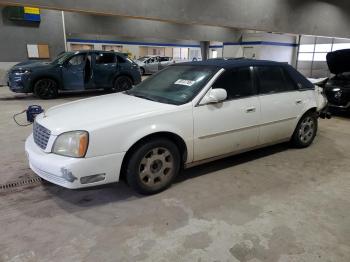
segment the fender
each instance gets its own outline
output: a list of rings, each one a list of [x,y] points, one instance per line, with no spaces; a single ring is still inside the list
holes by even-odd
[[[182,131],[177,128],[173,126],[167,125],[150,125],[152,126],[148,126],[141,130],[139,130],[131,135],[131,139],[124,144],[124,148],[128,149],[124,152],[127,152],[136,144],[143,139],[154,134],[161,133],[170,133],[168,134],[174,135],[182,139],[186,146],[187,158],[185,159],[185,163],[188,163],[193,161],[193,137],[186,137],[186,136]],[[131,142],[134,141],[136,142]]]
[[[106,128],[102,127],[91,131],[91,146],[88,151],[86,157],[91,157],[119,152],[119,153],[126,152],[136,143],[145,137],[157,133],[162,132],[171,133],[179,137],[184,141],[187,148],[188,157],[186,162],[192,161],[193,155],[193,125],[192,106],[191,104],[187,104],[169,112],[163,112],[148,117],[142,116],[142,115],[131,120],[118,122],[112,128],[110,125]],[[107,140],[108,136],[109,137],[114,139]]]
[[[294,125],[294,129],[295,129],[300,120],[305,113],[311,110],[317,111],[317,107],[318,107],[315,97],[315,95],[314,90],[307,90],[299,92],[307,92],[307,95],[303,102],[303,109],[296,119]]]

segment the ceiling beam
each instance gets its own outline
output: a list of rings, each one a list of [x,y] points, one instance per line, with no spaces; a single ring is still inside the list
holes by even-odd
[[[111,15],[152,20],[165,21],[175,23],[205,25],[235,28],[301,34],[346,37],[350,37],[350,1],[344,0],[215,0],[127,0],[73,0],[0,0],[0,4],[5,5],[10,5],[33,6],[47,9],[51,9],[80,12],[90,13],[102,15]]]

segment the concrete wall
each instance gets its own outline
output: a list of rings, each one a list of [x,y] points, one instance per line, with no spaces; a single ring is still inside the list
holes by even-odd
[[[146,38],[181,40],[210,41],[234,41],[238,36],[238,30],[227,28],[211,26],[177,24],[173,23],[156,21],[135,19],[120,17],[102,16],[85,14],[79,13],[65,12],[65,19],[67,36],[71,38],[71,34],[87,34],[112,35],[122,37],[137,38],[141,39]]]
[[[61,12],[57,11],[41,10],[41,23],[37,25],[30,23],[20,23],[8,20],[5,16],[4,8],[0,8],[0,30],[1,34],[0,49],[0,61],[4,62],[21,61],[25,58],[27,58],[27,49],[26,45],[29,44],[45,43],[49,45],[50,53],[51,57],[53,57],[64,50],[64,42],[62,22]]]
[[[250,33],[242,32],[242,36],[239,42],[228,43],[224,43],[223,52],[223,57],[244,57],[256,59],[269,60],[288,63],[292,65],[296,65],[296,59],[297,47],[296,45],[297,37],[293,35],[279,34],[268,33],[260,32]]]
[[[29,5],[61,10],[87,12],[92,13],[142,18],[187,24],[197,24],[246,29],[250,29],[273,32],[282,32],[300,34],[346,37],[350,36],[350,27],[348,26],[350,22],[350,1],[346,0],[251,0],[220,0],[216,1],[208,0],[136,0],[131,1],[119,0],[62,0],[58,1],[36,0],[0,0],[0,3],[6,4]]]
[[[209,58],[215,58],[214,54],[215,55],[216,53],[216,57],[219,58],[223,57],[223,42],[213,41],[211,41],[209,47]]]
[[[41,43],[48,44],[51,57],[55,57],[60,52],[64,51],[64,42],[61,12],[57,11],[42,10],[41,13],[42,22],[38,25],[9,21],[6,17],[6,11],[1,6],[0,11],[0,31],[1,35],[0,48],[0,85],[4,85],[4,77],[8,69],[15,63],[28,59],[27,52],[27,44],[36,44]]]

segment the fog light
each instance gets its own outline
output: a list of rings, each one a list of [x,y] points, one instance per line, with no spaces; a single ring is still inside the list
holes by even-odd
[[[105,179],[105,175],[107,174],[104,173],[102,174],[98,174],[89,176],[81,177],[80,180],[81,184],[87,184],[101,181]]]

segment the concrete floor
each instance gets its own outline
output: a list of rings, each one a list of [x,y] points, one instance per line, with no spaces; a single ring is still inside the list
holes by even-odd
[[[0,261],[212,261],[264,261],[268,262],[283,261],[315,261],[350,262],[350,118],[345,116],[321,121],[319,133],[313,145],[305,150],[292,149],[283,144],[229,158],[187,170],[179,176],[175,184],[167,191],[157,195],[146,197],[136,194],[123,183],[85,190],[73,191],[47,184],[19,188],[14,191],[0,191]],[[35,176],[28,168],[23,149],[25,139],[31,131],[31,127],[22,128],[15,125],[11,118],[14,113],[26,108],[30,104],[40,104],[47,107],[91,95],[64,96],[52,101],[40,101],[30,96],[12,94],[5,88],[0,88],[0,163],[2,168],[0,172],[0,184]]]

